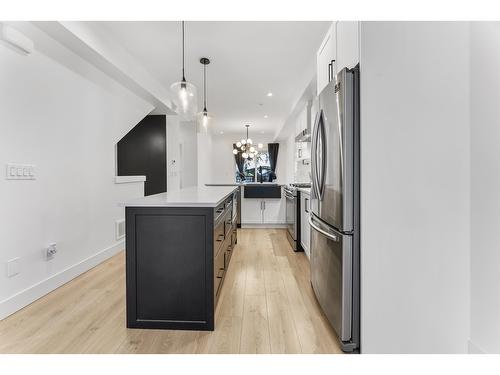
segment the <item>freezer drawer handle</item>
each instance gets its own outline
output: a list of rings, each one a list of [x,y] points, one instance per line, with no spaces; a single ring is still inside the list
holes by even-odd
[[[337,236],[327,232],[318,227],[316,224],[314,224],[310,216],[309,218],[309,224],[316,230],[332,240],[336,242],[340,241],[339,240]]]

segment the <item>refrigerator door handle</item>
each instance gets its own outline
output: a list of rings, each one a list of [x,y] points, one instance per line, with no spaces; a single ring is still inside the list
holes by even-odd
[[[318,184],[320,196],[321,200],[323,197],[325,185],[326,169],[326,162],[327,164],[326,155],[326,146],[327,148],[326,142],[324,116],[322,109],[320,113],[320,118],[318,122],[318,135],[317,134],[318,142],[320,138],[322,145],[320,152],[321,152],[321,178],[318,174]]]
[[[313,184],[312,185],[314,192],[319,200],[320,198],[319,189],[318,185],[319,181],[317,177],[317,165],[316,150],[317,144],[318,126],[319,120],[321,116],[321,112],[316,113],[316,117],[313,129],[312,142],[311,147],[312,145],[311,154],[312,162],[311,164]]]
[[[313,229],[314,229],[328,238],[336,242],[340,241],[339,240],[338,236],[335,235],[327,232],[328,231],[325,231],[319,227],[313,222],[312,215],[310,215],[309,218],[309,223]]]

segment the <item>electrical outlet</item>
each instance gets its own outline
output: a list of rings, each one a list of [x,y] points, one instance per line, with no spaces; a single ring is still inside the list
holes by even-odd
[[[19,258],[15,258],[8,261],[7,262],[7,277],[12,277],[20,273],[20,267],[19,263],[20,259]]]
[[[46,259],[49,260],[53,259],[55,256],[57,252],[57,244],[55,243],[50,243],[46,250]]]

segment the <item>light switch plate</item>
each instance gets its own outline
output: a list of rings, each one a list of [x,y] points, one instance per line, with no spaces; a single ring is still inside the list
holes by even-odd
[[[11,180],[33,180],[36,178],[35,169],[35,165],[31,164],[22,164],[8,163],[6,166],[6,179]]]
[[[19,258],[15,258],[8,261],[7,262],[7,277],[12,277],[20,273]]]

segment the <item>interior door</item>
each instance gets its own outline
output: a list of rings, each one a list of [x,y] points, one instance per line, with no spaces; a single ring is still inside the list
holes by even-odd
[[[323,224],[311,215],[310,219],[311,233],[310,263],[311,267],[311,283],[317,299],[332,326],[343,342],[351,340],[352,322],[352,252],[353,240],[351,235],[344,235]]]

